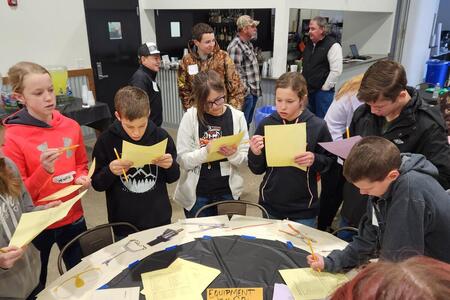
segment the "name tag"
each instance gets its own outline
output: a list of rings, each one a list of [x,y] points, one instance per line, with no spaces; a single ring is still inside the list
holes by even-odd
[[[188,71],[189,75],[195,75],[199,73],[198,66],[197,64],[192,64],[194,65],[188,65]]]
[[[159,92],[158,86],[156,82],[154,81],[152,81],[153,89],[155,92]]]

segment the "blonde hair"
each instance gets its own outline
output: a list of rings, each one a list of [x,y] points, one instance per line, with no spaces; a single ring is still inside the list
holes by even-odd
[[[21,181],[7,165],[4,157],[0,157],[0,195],[7,195],[11,196],[16,197],[20,196],[21,190]],[[0,135],[4,134],[5,129],[0,119]]]
[[[361,82],[364,75],[364,72],[360,74],[355,76],[346,81],[341,87],[337,93],[335,97],[336,101],[340,99],[343,95],[350,93],[352,93],[356,95],[361,85]]]
[[[38,64],[31,62],[27,62],[23,61],[15,64],[8,70],[8,83],[12,88],[13,93],[22,93],[24,88],[23,83],[25,76],[31,74],[48,74],[50,77],[50,73],[45,68]]]

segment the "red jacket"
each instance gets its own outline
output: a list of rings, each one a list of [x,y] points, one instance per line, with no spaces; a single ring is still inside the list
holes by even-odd
[[[74,184],[75,179],[83,175],[87,175],[87,157],[80,126],[77,122],[64,116],[56,110],[53,113],[53,118],[50,125],[34,118],[28,113],[26,109],[22,110],[7,118],[4,123],[6,127],[5,140],[3,150],[5,155],[14,161],[17,166],[27,188],[35,205],[37,200],[41,199],[69,185]],[[40,158],[41,152],[49,148],[56,148],[68,146],[77,144],[80,146],[75,149],[66,151],[58,157],[55,163],[55,172],[51,175],[43,168],[40,162]],[[49,228],[56,228],[72,223],[80,218],[83,214],[82,206],[79,200],[72,208],[65,218],[49,226]],[[65,201],[77,195],[78,191],[60,200]]]

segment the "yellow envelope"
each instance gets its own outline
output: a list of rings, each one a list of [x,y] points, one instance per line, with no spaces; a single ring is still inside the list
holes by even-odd
[[[133,167],[137,168],[142,167],[148,164],[151,164],[151,161],[160,157],[166,153],[166,149],[168,140],[166,137],[166,139],[154,145],[150,146],[143,146],[130,143],[126,141],[123,141],[122,146],[122,155],[121,159],[128,160],[133,162]]]
[[[238,147],[244,135],[244,131],[242,131],[237,134],[228,136],[225,136],[215,139],[209,141],[210,147],[210,151],[208,155],[207,160],[206,162],[210,162],[220,160],[225,158],[225,156],[219,153],[219,149],[223,146],[236,146]]]
[[[299,154],[306,151],[306,123],[296,123],[298,124],[278,125],[266,125],[264,128],[264,138],[267,166],[272,167],[286,167],[290,166],[299,168],[306,171],[306,167],[301,167],[294,162],[294,157]]]
[[[28,244],[40,233],[49,226],[65,217],[76,202],[84,196],[87,191],[84,191],[71,199],[59,205],[59,206],[43,210],[26,213],[22,214],[17,227],[10,241],[9,246],[21,247]]]
[[[325,299],[332,293],[342,284],[348,281],[347,275],[341,274],[335,274],[324,272],[320,272],[315,271],[310,268],[299,268],[295,269],[278,270],[290,290],[295,299],[300,299],[304,300],[311,299]]]

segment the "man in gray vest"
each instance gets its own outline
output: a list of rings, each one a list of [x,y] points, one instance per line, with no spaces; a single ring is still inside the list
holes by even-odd
[[[342,71],[343,67],[342,48],[335,38],[328,34],[329,30],[327,21],[325,17],[316,16],[309,22],[309,37],[303,55],[303,69],[302,73],[307,82],[308,88],[308,97],[309,103],[308,108],[319,117],[323,119],[332,101],[334,94],[334,88]]]

